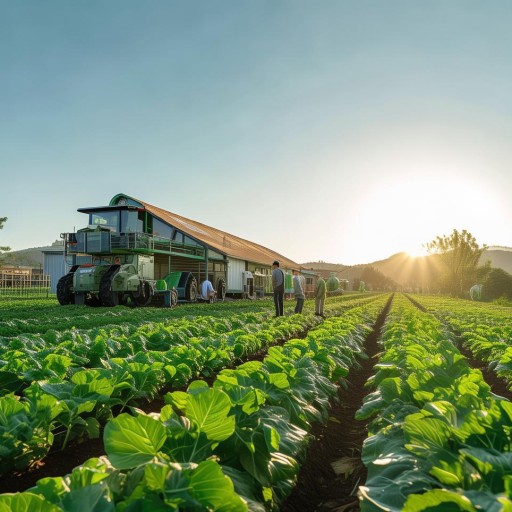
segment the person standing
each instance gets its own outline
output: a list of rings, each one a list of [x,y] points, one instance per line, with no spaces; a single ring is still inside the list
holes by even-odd
[[[276,315],[276,317],[284,315],[284,302],[285,280],[284,272],[279,268],[279,261],[275,260],[272,265],[272,280],[273,292]]]
[[[302,275],[300,275],[300,271],[297,269],[293,269],[293,279],[294,295],[296,300],[296,304],[294,312],[297,313],[302,313],[305,298],[304,287],[304,279]]]
[[[324,317],[324,307],[326,295],[326,283],[320,274],[318,278],[315,289],[315,315],[319,316]]]

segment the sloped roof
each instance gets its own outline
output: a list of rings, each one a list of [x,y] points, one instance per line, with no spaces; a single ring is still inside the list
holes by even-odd
[[[220,230],[170,212],[135,198],[128,196],[124,196],[140,203],[149,212],[163,221],[221,253],[234,258],[270,266],[274,260],[278,260],[281,267],[288,268],[293,268],[299,266],[296,262],[270,249],[263,246]]]

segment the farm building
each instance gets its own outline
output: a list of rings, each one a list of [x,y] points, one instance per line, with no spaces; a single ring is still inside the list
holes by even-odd
[[[10,287],[29,286],[32,279],[33,268],[27,267],[17,267],[5,266],[0,268],[0,287]]]
[[[124,194],[118,194],[113,197],[108,206],[77,209],[89,216],[88,227],[75,233],[63,234],[65,245],[64,253],[68,270],[74,265],[84,263],[83,254],[93,254],[90,263],[95,264],[107,255],[116,252],[120,255],[136,252],[141,255],[146,254],[145,266],[152,280],[164,279],[174,272],[186,272],[193,275],[197,283],[201,283],[207,276],[222,299],[226,295],[255,298],[271,291],[271,265],[274,260],[279,260],[281,267],[287,274],[286,285],[288,293],[292,289],[291,269],[299,266],[294,261],[266,247],[168,211]],[[126,260],[121,262],[128,263],[128,255]]]

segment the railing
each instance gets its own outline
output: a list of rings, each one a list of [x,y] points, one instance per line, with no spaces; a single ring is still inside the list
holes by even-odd
[[[67,244],[67,252],[70,254],[77,254],[81,253],[92,254],[101,254],[114,253],[117,251],[150,252],[161,252],[204,257],[205,253],[205,249],[200,246],[196,246],[173,242],[170,239],[150,234],[142,233],[113,233],[107,230],[99,230],[97,231],[86,231],[75,233],[68,233],[65,239]]]

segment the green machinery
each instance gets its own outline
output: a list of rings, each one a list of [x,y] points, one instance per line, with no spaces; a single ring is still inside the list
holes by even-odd
[[[155,255],[171,257],[171,239],[144,232],[144,212],[139,208],[129,205],[78,209],[89,215],[89,225],[75,233],[63,233],[60,237],[64,239],[66,261],[71,263],[70,271],[60,279],[57,285],[57,297],[60,304],[84,304],[92,306],[115,306],[119,304],[134,306],[146,306],[152,304],[172,306],[179,301],[194,302],[197,297],[197,280],[191,272],[170,272],[161,278],[155,278]],[[180,249],[173,247],[173,252]]]
[[[328,293],[329,292],[333,292],[339,290],[340,286],[340,280],[336,277],[336,273],[335,272],[331,272],[329,278],[328,277],[326,284]]]

